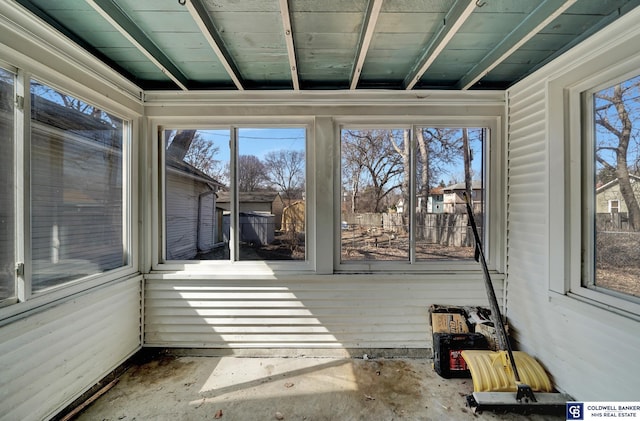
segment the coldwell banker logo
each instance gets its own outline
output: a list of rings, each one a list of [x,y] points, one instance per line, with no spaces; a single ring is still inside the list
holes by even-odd
[[[566,420],[584,420],[583,403],[574,402],[566,403]]]

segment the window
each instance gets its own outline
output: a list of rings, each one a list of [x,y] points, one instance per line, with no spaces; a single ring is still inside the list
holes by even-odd
[[[587,133],[592,133],[590,145],[585,151],[584,168],[585,189],[584,198],[583,254],[587,257],[582,276],[582,286],[612,295],[637,301],[640,296],[640,202],[640,75],[589,91],[585,98],[590,110],[591,130],[587,129]]]
[[[128,264],[126,241],[124,154],[128,123],[103,110],[32,79],[31,84],[31,149],[30,153],[31,183],[30,189],[31,241],[31,287],[33,294],[84,277],[109,271]]]
[[[306,226],[306,129],[302,127],[229,127],[213,129],[163,129],[164,143],[164,184],[165,260],[194,260],[245,261],[305,260]]]
[[[15,259],[14,255],[15,245],[15,203],[14,199],[15,193],[14,189],[15,183],[14,171],[15,156],[14,121],[15,75],[0,68],[0,140],[2,153],[0,155],[0,212],[0,303],[8,301],[15,297],[16,293],[15,276]]]
[[[428,126],[412,126],[391,128],[357,127],[342,127],[341,132],[341,262],[372,261],[423,262],[472,260],[474,256],[474,242],[466,211],[465,193],[469,196],[480,231],[484,227],[485,189],[485,146],[488,130],[484,128],[459,128]]]
[[[34,79],[24,78],[22,72],[0,69],[0,140],[2,147],[0,158],[0,306],[25,302],[26,307],[11,306],[7,314],[38,306],[49,301],[120,276],[120,269],[132,271],[130,248],[130,175],[130,122],[69,94]]]

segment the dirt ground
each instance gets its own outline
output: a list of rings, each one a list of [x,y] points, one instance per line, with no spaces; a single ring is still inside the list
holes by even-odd
[[[323,358],[313,357],[263,358],[163,356],[135,365],[125,372],[114,387],[85,410],[77,419],[82,421],[203,420],[343,420],[512,420],[564,420],[563,416],[484,412],[476,414],[466,406],[466,397],[472,390],[472,379],[442,379],[433,371],[431,359]]]

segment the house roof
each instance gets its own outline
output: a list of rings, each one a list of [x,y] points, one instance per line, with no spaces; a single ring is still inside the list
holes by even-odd
[[[173,169],[178,172],[198,179],[209,184],[218,188],[224,188],[224,185],[197,168],[190,164],[184,161],[175,159],[167,155],[166,160],[166,165],[171,169]]]
[[[619,183],[618,179],[617,178],[601,186],[596,188],[596,193],[599,193],[610,188]],[[640,182],[640,176],[632,175],[634,174],[629,174],[630,179],[633,181]]]
[[[445,192],[450,191],[461,190],[465,190],[466,188],[466,184],[464,183],[457,183],[444,187],[443,190]],[[482,184],[480,180],[473,180],[472,183],[472,189],[477,190],[482,189]]]
[[[239,192],[239,202],[246,203],[271,203],[275,200],[278,195],[277,192],[270,191],[264,192],[259,191],[255,192]],[[230,200],[230,192],[219,192],[217,203],[228,203]]]
[[[505,89],[640,4],[639,0],[333,0],[143,0],[13,0],[38,16],[43,23],[62,33],[145,90],[255,90],[382,89],[408,90],[417,89]]]

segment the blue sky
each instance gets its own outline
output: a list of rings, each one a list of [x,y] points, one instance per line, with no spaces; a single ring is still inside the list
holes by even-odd
[[[305,150],[305,139],[306,135],[305,128],[240,128],[238,133],[239,135],[239,155],[254,155],[263,160],[265,155],[271,151],[288,150]],[[230,135],[227,129],[221,130],[203,130],[199,131],[204,138],[213,142],[220,148],[220,154],[216,157],[222,160],[226,160],[223,156],[228,157],[228,142]]]

